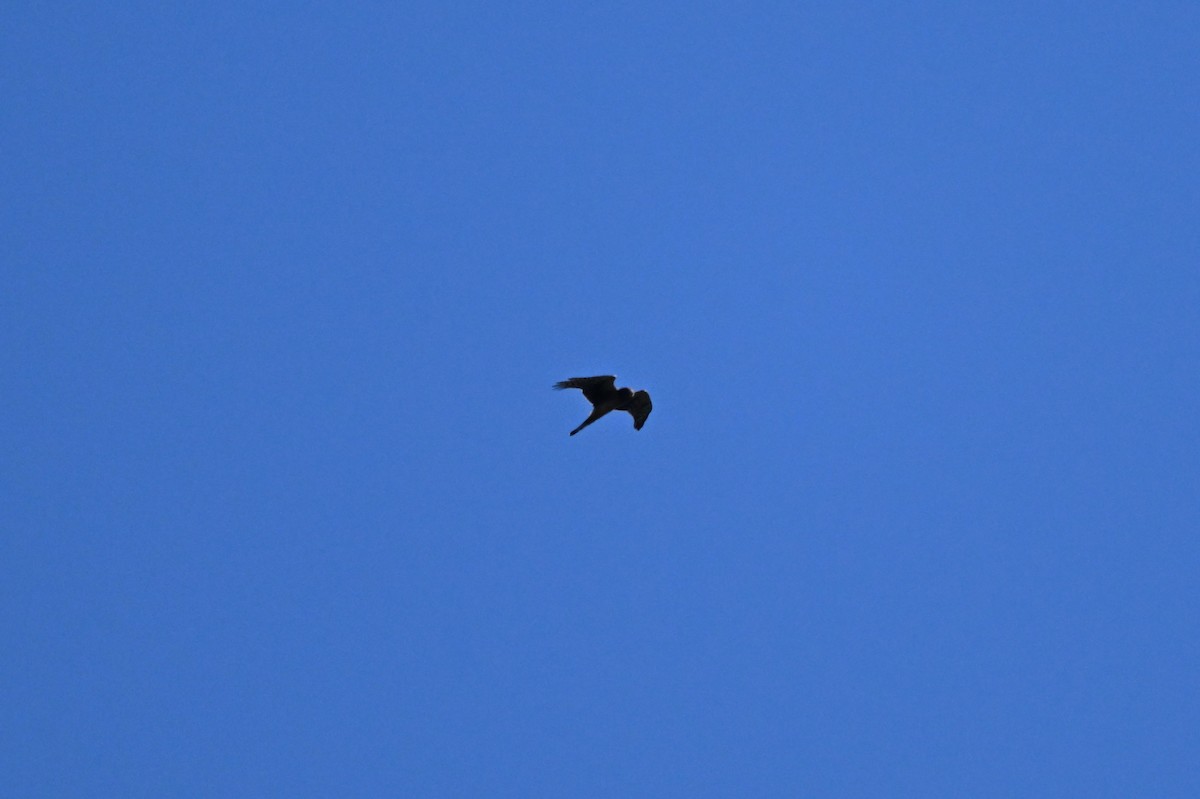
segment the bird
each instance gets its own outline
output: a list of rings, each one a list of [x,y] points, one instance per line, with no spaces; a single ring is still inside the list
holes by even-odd
[[[633,416],[635,430],[640,430],[651,412],[652,406],[649,394],[644,390],[634,391],[628,387],[615,388],[615,376],[574,377],[555,383],[552,387],[557,390],[573,388],[581,389],[585,398],[593,404],[593,412],[577,427],[568,434],[572,436],[613,410],[627,411]]]

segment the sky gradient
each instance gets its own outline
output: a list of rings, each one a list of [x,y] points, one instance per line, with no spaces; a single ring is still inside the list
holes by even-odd
[[[211,4],[15,5],[0,12],[0,249],[4,260],[0,323],[0,794],[16,797],[615,797],[1192,797],[1200,795],[1200,421],[1200,7],[1193,3],[623,3],[583,9],[552,3]],[[595,373],[650,392],[656,408],[641,432],[617,413],[568,438],[589,409],[578,392],[551,392],[553,381]]]

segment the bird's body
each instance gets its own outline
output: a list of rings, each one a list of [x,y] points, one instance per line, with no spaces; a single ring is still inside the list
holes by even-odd
[[[633,417],[635,429],[640,431],[652,409],[649,393],[643,390],[635,391],[627,387],[615,388],[615,376],[609,376],[577,377],[556,383],[553,387],[559,390],[570,388],[581,389],[585,397],[593,406],[593,412],[578,427],[570,432],[571,436],[605,415],[614,410],[628,411]]]

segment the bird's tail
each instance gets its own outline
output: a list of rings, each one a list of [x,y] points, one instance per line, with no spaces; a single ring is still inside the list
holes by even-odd
[[[596,409],[576,428],[570,432],[569,436],[573,436],[577,433],[603,416],[609,411],[607,410]]]

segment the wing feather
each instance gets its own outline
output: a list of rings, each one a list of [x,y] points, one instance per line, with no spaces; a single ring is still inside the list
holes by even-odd
[[[616,392],[615,383],[616,377],[612,375],[607,376],[575,377],[555,383],[553,388],[560,390],[571,388],[581,389],[586,399],[594,405],[607,399]]]
[[[649,393],[644,390],[640,390],[635,392],[632,398],[622,410],[628,411],[633,417],[635,430],[640,430],[651,412],[653,408]]]

